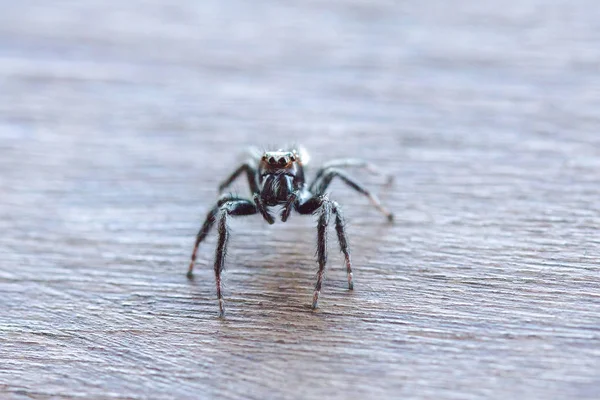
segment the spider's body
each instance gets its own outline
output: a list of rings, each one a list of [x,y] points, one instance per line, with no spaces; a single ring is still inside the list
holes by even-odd
[[[266,152],[262,157],[259,163],[257,172],[258,182],[260,188],[261,198],[266,206],[270,207],[286,203],[292,194],[297,192],[302,188],[304,181],[303,167],[300,163],[299,155],[295,152],[290,152],[279,151],[275,152]]]
[[[221,273],[223,269],[229,234],[227,223],[229,216],[250,215],[259,213],[271,225],[275,221],[270,209],[275,206],[282,206],[281,221],[286,222],[293,209],[300,214],[319,214],[318,224],[317,253],[319,268],[313,299],[312,308],[316,308],[321,287],[327,258],[327,229],[331,215],[335,215],[335,226],[341,251],[344,254],[348,277],[349,289],[353,289],[351,261],[342,213],[339,205],[327,197],[326,190],[334,177],[338,177],[352,188],[367,196],[374,205],[392,221],[393,217],[380,203],[376,197],[336,167],[363,167],[374,173],[380,173],[372,165],[360,160],[350,159],[332,161],[319,169],[313,183],[306,185],[303,162],[304,155],[293,149],[288,151],[282,150],[264,152],[261,156],[255,156],[242,165],[226,180],[219,187],[220,193],[226,188],[241,174],[245,172],[252,195],[252,200],[234,195],[224,195],[211,210],[197,235],[191,258],[188,274],[191,278],[198,247],[218,218],[218,227],[219,237],[216,251],[214,268],[216,277],[217,295],[219,300],[220,316],[224,316],[224,305],[221,292]]]

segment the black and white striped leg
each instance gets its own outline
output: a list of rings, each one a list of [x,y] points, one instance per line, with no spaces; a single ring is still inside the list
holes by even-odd
[[[197,234],[193,250],[191,255],[191,259],[188,270],[187,274],[188,278],[192,278],[194,266],[195,264],[197,251],[200,244],[206,237],[210,231],[216,220],[216,217],[221,206],[227,202],[232,201],[245,200],[237,196],[227,195],[222,197],[214,207],[209,211],[203,224]]]
[[[319,267],[317,274],[317,280],[313,296],[312,307],[315,310],[318,306],[318,301],[323,282],[325,269],[327,261],[327,228],[329,224],[330,215],[332,211],[332,202],[324,196],[314,196],[306,199],[302,202],[298,201],[296,204],[296,210],[301,214],[310,214],[318,212],[319,214],[317,229],[317,259]]]
[[[327,259],[327,229],[331,212],[331,204],[328,200],[324,200],[321,206],[317,229],[317,255],[319,267],[317,274],[317,280],[313,296],[312,308],[315,309],[318,307],[318,301],[322,285]]]
[[[243,173],[246,173],[247,179],[251,192],[252,193],[258,193],[259,189],[258,185],[256,181],[256,170],[253,165],[249,163],[245,163],[240,166],[225,180],[219,185],[219,193],[221,193],[239,176]]]
[[[323,195],[327,189],[333,178],[338,177],[344,182],[352,188],[366,196],[370,201],[379,211],[385,215],[390,222],[393,221],[393,214],[384,207],[379,200],[376,195],[372,193],[360,184],[340,170],[331,168],[323,175],[315,191],[316,194]]]
[[[335,226],[339,244],[340,245],[340,249],[344,256],[347,272],[348,286],[349,290],[353,290],[354,286],[353,281],[353,275],[351,263],[351,259],[347,237],[345,230],[345,222],[340,206],[336,202],[332,202],[332,211],[335,215]]]
[[[229,236],[229,229],[227,223],[230,215],[236,216],[257,214],[256,206],[250,200],[235,200],[224,203],[219,209],[218,236],[218,240],[215,254],[214,269],[216,281],[216,288],[219,305],[219,316],[223,317],[225,312],[221,286],[221,272],[223,271],[227,252],[227,247]]]
[[[349,158],[347,159],[343,159],[333,160],[324,164],[318,171],[312,184],[310,190],[314,189],[315,185],[317,184],[319,179],[326,173],[328,169],[335,168],[361,168],[367,170],[370,174],[384,176],[386,179],[386,185],[390,185],[393,181],[393,176],[385,173],[380,170],[377,166],[364,160],[358,159],[353,159]]]

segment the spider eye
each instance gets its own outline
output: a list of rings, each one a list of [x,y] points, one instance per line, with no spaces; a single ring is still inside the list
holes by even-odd
[[[270,157],[269,162],[271,164],[276,164],[276,159],[274,157]]]
[[[291,156],[290,159],[293,163],[294,162],[296,161],[296,157],[295,156]]]
[[[287,163],[286,159],[283,157],[282,156],[279,160],[279,164],[282,166],[286,165]]]

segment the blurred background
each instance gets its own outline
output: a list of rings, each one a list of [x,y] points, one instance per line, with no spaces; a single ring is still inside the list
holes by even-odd
[[[315,0],[299,2],[253,1],[27,1],[0,1],[0,260],[0,392],[9,397],[217,398],[394,398],[401,397],[450,398],[595,398],[600,391],[598,240],[598,172],[600,165],[600,8],[592,0],[428,1]],[[331,195],[345,207],[354,251],[356,290],[348,295],[342,263],[332,235],[329,271],[318,314],[308,312],[316,268],[314,219],[293,216],[290,222],[269,227],[258,218],[242,218],[234,223],[226,280],[227,322],[217,320],[212,267],[214,237],[201,246],[195,282],[184,278],[195,233],[216,197],[217,184],[236,168],[247,145],[278,148],[287,143],[300,143],[311,152],[310,177],[318,165],[332,158],[361,157],[396,177],[395,187],[382,189],[384,179],[357,172],[356,177],[377,193],[397,217],[392,227],[363,198],[337,182]],[[231,190],[247,194],[243,179]]]

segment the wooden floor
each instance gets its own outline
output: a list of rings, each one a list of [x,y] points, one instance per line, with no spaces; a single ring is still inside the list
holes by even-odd
[[[297,2],[156,0],[62,2],[36,0],[2,3],[0,27],[0,399],[100,398],[123,399],[401,399],[563,399],[600,398],[600,113],[600,10],[595,0],[517,0],[484,2],[321,0]],[[392,226],[364,198],[337,181],[330,193],[345,209],[355,268],[355,291],[348,292],[343,264],[333,231],[328,272],[318,312],[309,310],[316,273],[316,218],[293,215],[288,223],[269,226],[257,216],[235,219],[225,274],[226,320],[218,319],[212,264],[216,241],[213,234],[200,248],[196,279],[189,281],[185,274],[195,234],[209,208],[216,202],[218,182],[234,169],[247,145],[276,146],[299,142],[312,152],[310,177],[318,165],[330,159],[351,156],[371,160],[396,177],[395,186],[385,189],[382,178],[354,171],[397,215]],[[248,193],[241,180],[233,192]]]

